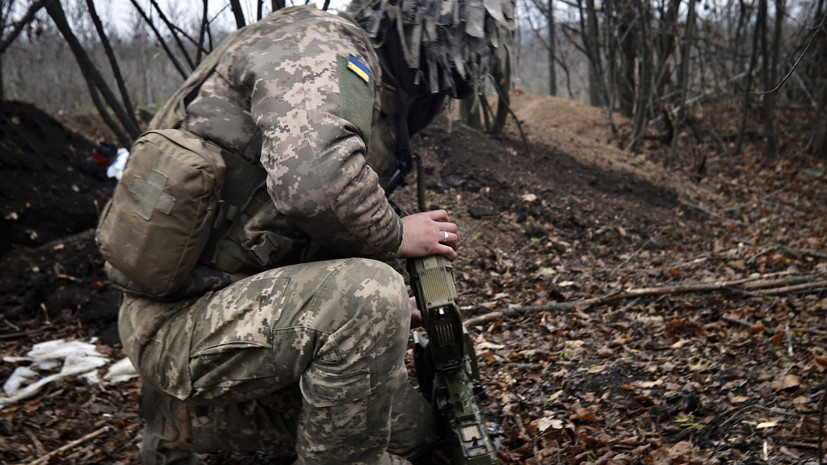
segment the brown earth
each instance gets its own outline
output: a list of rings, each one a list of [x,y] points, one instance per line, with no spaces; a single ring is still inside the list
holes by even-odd
[[[462,230],[460,257],[456,263],[462,308],[476,346],[489,398],[481,403],[489,420],[502,424],[502,463],[815,463],[820,434],[819,411],[827,362],[827,243],[827,180],[824,163],[797,155],[770,162],[754,156],[716,157],[703,179],[677,168],[665,169],[667,148],[648,141],[640,154],[620,150],[606,127],[605,112],[569,101],[514,92],[511,101],[529,141],[527,150],[513,121],[503,137],[491,137],[456,122],[438,121],[415,140],[415,149],[425,162],[426,204],[447,209]],[[114,184],[99,162],[113,138],[96,116],[52,118],[27,105],[5,102],[0,113],[0,219],[0,312],[0,356],[24,355],[35,342],[99,336],[98,349],[117,358],[122,355],[114,326],[118,297],[103,275],[92,228]],[[75,440],[84,439],[56,455],[49,463],[136,463],[141,424],[136,410],[140,381],[103,386],[73,379],[50,386],[35,397],[0,409],[0,463],[27,463]],[[266,456],[206,455],[207,463],[268,464]],[[393,199],[409,212],[416,208],[413,185],[393,194]],[[0,364],[3,381],[20,362]],[[628,131],[628,123],[615,116],[620,135]]]

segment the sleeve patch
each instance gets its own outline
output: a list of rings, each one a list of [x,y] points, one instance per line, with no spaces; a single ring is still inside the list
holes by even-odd
[[[370,70],[358,60],[352,56],[348,58],[338,55],[338,69],[340,93],[343,118],[355,125],[361,132],[366,145],[370,142],[373,117],[374,88]]]
[[[357,59],[351,55],[348,59],[347,67],[358,76],[367,84],[371,84],[371,79],[370,70],[363,64]]]

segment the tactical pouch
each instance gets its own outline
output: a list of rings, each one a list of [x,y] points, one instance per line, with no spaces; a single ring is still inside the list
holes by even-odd
[[[222,193],[223,207],[220,215],[216,216],[212,232],[199,262],[217,270],[228,273],[255,274],[271,268],[302,262],[330,258],[320,246],[301,233],[290,233],[296,229],[291,228],[287,217],[277,211],[266,187],[266,172],[263,167],[245,160],[239,156],[225,151],[224,158],[226,169]]]
[[[160,297],[173,293],[189,278],[209,238],[215,216],[221,204],[221,189],[226,168],[221,148],[185,130],[167,129],[147,131],[133,145],[123,175],[105,208],[97,229],[97,238],[102,255],[115,268],[144,287],[151,293]]]

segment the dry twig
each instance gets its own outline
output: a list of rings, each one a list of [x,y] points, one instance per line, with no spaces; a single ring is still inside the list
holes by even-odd
[[[95,438],[109,431],[111,428],[107,425],[74,441],[71,442],[49,453],[38,458],[29,464],[32,465],[40,465],[47,464],[53,456],[59,455],[85,442]]]
[[[695,283],[682,285],[641,288],[617,292],[599,297],[562,302],[557,302],[536,306],[525,306],[517,305],[498,311],[485,314],[466,320],[466,326],[472,326],[506,317],[512,317],[540,311],[555,311],[562,312],[587,309],[594,306],[632,298],[678,294],[697,293],[712,293],[717,292],[766,296],[772,296],[814,290],[827,290],[827,280],[816,280],[822,275],[812,274],[778,279],[740,280],[736,281],[712,283]]]

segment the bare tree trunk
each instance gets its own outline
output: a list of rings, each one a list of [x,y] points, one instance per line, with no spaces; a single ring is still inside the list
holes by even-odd
[[[742,112],[742,117],[736,146],[734,152],[736,154],[740,154],[742,147],[745,134],[747,120],[749,115],[750,95],[752,84],[752,77],[757,61],[760,29],[759,25],[763,22],[765,23],[766,9],[766,0],[759,0],[759,6],[756,20],[756,24],[753,36],[753,47],[747,74],[746,86],[744,90],[744,98]],[[762,20],[762,11],[764,17]]]
[[[819,91],[820,95],[817,102],[813,118],[810,141],[808,145],[809,152],[827,161],[827,79],[824,75],[821,67],[827,60],[827,27],[825,23],[827,19],[827,11],[824,7],[824,0],[820,0],[817,8],[814,23],[819,32],[815,40],[818,40],[814,63],[811,73],[815,88]]]
[[[733,50],[731,56],[733,63],[733,69],[743,69],[745,64],[749,64],[746,58],[742,58],[745,54],[741,52],[746,46],[748,31],[744,31],[749,23],[749,15],[743,0],[739,0],[740,9],[740,13],[734,35],[733,40]],[[738,95],[739,86],[735,80],[733,83],[733,95]],[[751,80],[746,83],[749,84]]]
[[[765,73],[765,82],[764,87],[766,92],[776,86],[779,49],[780,45],[784,14],[784,0],[775,0],[775,13],[776,15],[771,48],[768,55],[766,48],[766,34],[762,34],[762,49],[764,49],[764,62],[769,61],[768,69],[764,65]],[[764,95],[764,108],[763,106],[765,133],[765,156],[768,158],[775,158],[777,154],[777,141],[775,129],[775,110],[776,92],[771,92]]]
[[[629,150],[635,151],[647,124],[646,123],[648,119],[649,105],[652,89],[652,48],[649,31],[649,11],[644,4],[642,0],[636,0],[636,4],[638,11],[638,20],[640,25],[639,70],[640,80],[639,80],[635,110],[634,117],[634,122],[631,141],[629,146]]]
[[[45,4],[45,0],[39,0],[32,2],[28,9],[22,18],[14,24],[14,26],[9,34],[3,37],[3,33],[6,29],[12,9],[14,5],[14,0],[12,0],[7,3],[1,3],[3,7],[0,12],[0,42],[0,101],[5,100],[5,87],[3,79],[3,75],[2,56],[6,49],[16,40],[20,33],[34,18],[36,14]]]
[[[479,100],[480,104],[481,111],[483,119],[483,129],[485,132],[489,132],[492,126],[493,112],[486,96],[483,94]]]
[[[200,64],[203,54],[205,54],[204,43],[205,35],[207,30],[208,20],[208,0],[203,0],[203,6],[202,4],[203,11],[199,31],[196,55],[196,63]]]
[[[770,79],[770,59],[767,41],[767,32],[768,0],[760,0],[758,17],[759,21],[755,29],[760,32],[760,43],[761,65],[760,77],[762,81],[761,85],[765,91],[771,89],[773,85]],[[762,100],[762,106],[761,113],[764,127],[765,155],[768,159],[771,155],[767,152],[771,143],[770,140],[774,141],[774,127],[770,116],[770,109],[767,103],[771,101],[771,94],[764,94]]]
[[[243,11],[239,0],[230,0],[231,9],[234,15],[236,23],[237,29],[243,28],[246,24],[243,14]]]
[[[130,124],[130,119],[123,107],[109,88],[98,70],[72,31],[59,0],[47,0],[45,6],[47,11],[63,37],[67,42],[83,74],[90,92],[94,99],[96,91],[102,94],[106,104],[110,106],[120,122],[127,129],[128,135],[116,124],[110,124],[111,128],[123,146],[128,147],[133,139],[139,135],[139,131],[134,125]],[[100,104],[97,108],[103,117],[108,110]],[[100,99],[95,99],[97,105]]]
[[[556,61],[555,29],[554,6],[554,0],[548,0],[548,10],[546,14],[547,18],[549,45],[548,53],[549,61],[549,94],[552,96],[556,96],[557,92],[557,87],[555,67]],[[509,67],[509,76],[510,74],[510,65]]]
[[[671,57],[675,54],[673,53],[675,41],[678,36],[678,14],[681,0],[669,0],[669,4],[666,11],[662,16],[661,25],[661,33],[657,42],[658,46],[658,64],[656,68],[656,95],[660,96],[664,96],[664,89],[669,81],[668,79]],[[690,4],[689,8],[694,9],[694,0],[688,0]]]
[[[130,129],[140,132],[138,124],[135,118],[134,107],[129,96],[118,62],[96,10],[93,0],[86,0],[88,9],[112,69],[113,76],[116,81],[126,112],[130,117],[130,123],[135,127]]]
[[[636,67],[638,47],[636,43],[638,39],[637,20],[633,5],[629,1],[621,2],[618,14],[618,23],[621,57],[619,84],[619,110],[622,115],[630,118],[634,117],[635,105],[635,91],[639,88],[641,83],[636,82]]]
[[[618,0],[608,0],[604,1],[605,17],[604,27],[606,31],[607,43],[606,42],[607,54],[607,68],[606,73],[607,87],[606,124],[610,132],[606,142],[608,142],[618,135],[617,128],[613,121],[613,114],[617,106],[619,77],[618,76],[618,53],[620,40],[620,36],[618,24]]]
[[[597,15],[594,4],[594,0],[585,0],[586,4],[584,9],[581,0],[577,0],[580,11],[580,17],[582,38],[588,61],[589,61],[589,98],[591,106],[603,106],[605,102],[605,91],[602,79],[603,77],[599,46],[599,33]]]
[[[557,57],[556,50],[555,24],[554,17],[553,0],[546,0],[546,4],[541,0],[532,0],[532,4],[543,16],[546,20],[546,33],[548,40],[543,35],[539,29],[534,26],[531,15],[526,16],[527,21],[538,40],[541,42],[546,49],[548,58],[549,80],[548,78],[549,88],[548,94],[553,96],[557,94],[556,68],[558,62],[568,75],[568,71],[565,64],[559,61]],[[585,49],[573,44],[577,48],[585,53]]]
[[[106,108],[106,104],[101,99],[100,94],[96,88],[91,83],[87,81],[87,84],[93,103],[98,110],[99,114],[106,124],[106,125],[112,129],[122,147],[130,147],[132,142],[137,136],[129,137],[121,128]]]
[[[694,39],[695,15],[696,0],[689,0],[686,24],[681,51],[681,56],[679,80],[679,86],[680,96],[677,105],[678,113],[676,117],[673,131],[671,144],[672,156],[675,157],[677,150],[677,145],[682,125],[686,118],[688,113],[686,106],[689,84],[689,64],[691,60],[691,50]]]

